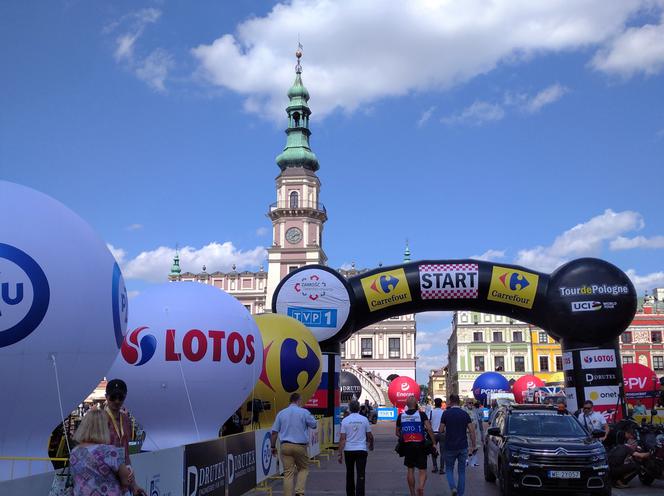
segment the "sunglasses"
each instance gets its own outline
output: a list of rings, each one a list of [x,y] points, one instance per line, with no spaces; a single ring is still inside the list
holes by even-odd
[[[585,411],[589,411],[593,409],[589,407],[588,407],[584,407],[583,410]]]
[[[109,396],[109,400],[114,402],[119,401],[124,401],[126,397],[125,395],[119,394],[114,394]]]

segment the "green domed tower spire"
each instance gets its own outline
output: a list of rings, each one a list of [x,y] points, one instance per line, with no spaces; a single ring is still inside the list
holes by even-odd
[[[173,264],[172,264],[170,276],[174,277],[178,277],[180,275],[181,271],[180,265],[179,262],[179,251],[177,247],[176,246],[176,250],[175,255],[173,259]]]
[[[311,133],[309,129],[309,117],[311,112],[308,106],[309,94],[303,84],[301,76],[302,68],[300,61],[302,54],[301,45],[296,52],[297,63],[295,67],[296,76],[293,84],[288,92],[289,104],[286,110],[288,115],[287,142],[283,152],[277,156],[276,161],[282,171],[292,167],[301,167],[316,172],[319,168],[318,159],[310,148],[309,139]]]

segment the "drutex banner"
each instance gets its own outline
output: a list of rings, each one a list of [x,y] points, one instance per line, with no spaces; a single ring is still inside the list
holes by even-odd
[[[256,483],[256,433],[252,432],[247,432],[226,437],[227,474],[228,490],[228,496],[238,496],[247,492],[255,487]]]
[[[226,475],[227,471],[226,462],[226,439],[216,439],[211,441],[187,445],[184,454],[184,496],[225,496]]]

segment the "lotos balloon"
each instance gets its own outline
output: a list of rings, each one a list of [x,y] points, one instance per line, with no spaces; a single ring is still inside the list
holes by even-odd
[[[406,376],[399,376],[392,380],[388,389],[388,396],[390,400],[395,407],[402,409],[405,407],[408,397],[413,396],[419,400],[420,394],[420,388],[416,381]]]
[[[17,457],[46,457],[48,439],[54,426],[61,422],[57,383],[59,382],[63,410],[65,417],[86,397],[104,375],[115,358],[126,328],[127,296],[120,270],[105,244],[83,220],[62,204],[38,191],[0,180],[0,209],[4,214],[0,223],[0,380],[5,400],[0,411],[0,456]],[[0,461],[0,480],[8,477],[13,464],[13,478],[50,469],[50,463],[30,463]]]
[[[149,449],[162,449],[217,437],[219,428],[241,405],[258,380],[263,362],[263,345],[260,333],[251,315],[239,301],[218,288],[194,282],[177,282],[159,285],[146,290],[133,299],[128,331],[120,352],[107,377],[124,379],[128,387],[126,406],[143,426],[148,436],[144,445]]]
[[[625,398],[629,404],[635,404],[638,399],[648,409],[653,409],[655,400],[659,393],[659,381],[655,372],[646,366],[637,363],[623,364],[623,376],[625,391]]]
[[[263,361],[259,379],[252,393],[253,399],[263,403],[256,406],[263,409],[263,413],[259,418],[262,425],[272,421],[278,411],[288,406],[290,395],[295,392],[300,394],[304,404],[313,396],[321,382],[322,368],[321,350],[318,342],[310,330],[294,318],[276,314],[262,314],[254,317],[262,336],[263,348]]]
[[[486,406],[488,393],[499,392],[509,392],[510,388],[508,380],[502,375],[496,372],[485,372],[477,377],[473,384],[472,390],[475,398],[476,399]]]
[[[354,399],[359,400],[362,392],[362,386],[360,380],[353,373],[346,371],[342,371],[340,374],[340,383],[341,403],[347,403]]]
[[[545,385],[544,381],[537,377],[532,375],[524,375],[514,382],[512,387],[512,391],[515,397],[515,401],[520,404],[525,403],[528,390],[533,388],[546,386]]]

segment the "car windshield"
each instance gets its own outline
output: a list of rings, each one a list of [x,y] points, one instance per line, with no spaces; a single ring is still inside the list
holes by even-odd
[[[555,412],[512,412],[509,418],[508,427],[508,435],[513,435],[543,437],[576,437],[587,436],[587,434],[576,420],[570,415],[562,415]]]

